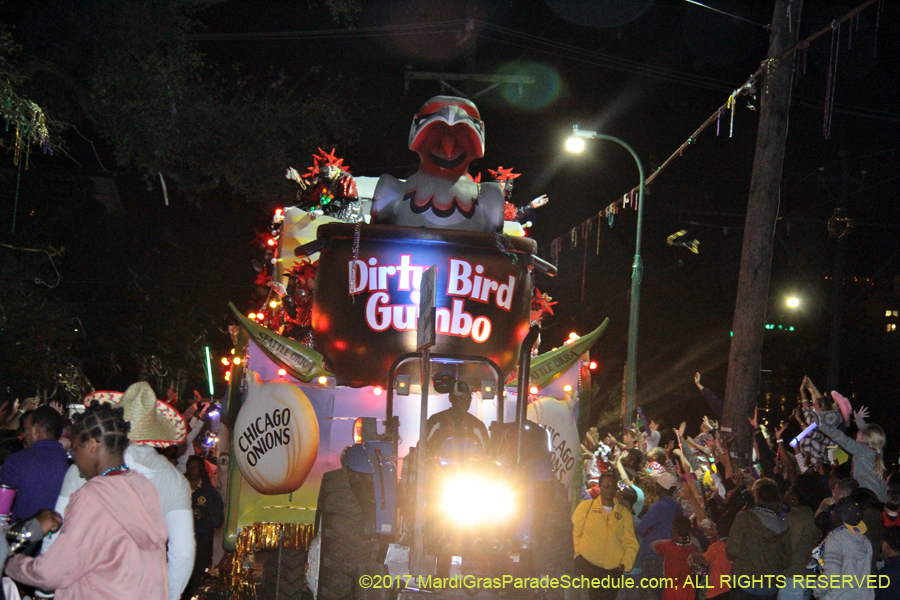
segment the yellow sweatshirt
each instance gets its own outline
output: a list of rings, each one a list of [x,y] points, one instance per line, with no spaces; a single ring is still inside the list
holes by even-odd
[[[577,507],[572,517],[575,556],[580,555],[594,565],[604,569],[615,569],[622,563],[627,571],[631,571],[639,549],[635,535],[632,514],[616,502],[609,514],[602,505],[600,498],[593,500],[584,500]]]

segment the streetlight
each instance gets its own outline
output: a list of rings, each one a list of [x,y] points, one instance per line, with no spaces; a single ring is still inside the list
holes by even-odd
[[[636,361],[638,330],[640,290],[643,266],[640,254],[641,246],[644,200],[645,175],[641,162],[634,150],[625,142],[615,137],[591,131],[579,130],[578,125],[574,125],[572,133],[566,141],[566,149],[573,152],[580,152],[585,148],[585,139],[595,139],[611,141],[619,145],[629,152],[635,161],[640,176],[637,217],[635,252],[632,275],[626,371],[626,407],[625,416],[626,424],[633,414],[635,409],[636,383]]]
[[[791,308],[798,308],[800,305],[800,300],[799,298],[795,296],[790,296],[792,297],[787,298],[786,303],[787,306]]]

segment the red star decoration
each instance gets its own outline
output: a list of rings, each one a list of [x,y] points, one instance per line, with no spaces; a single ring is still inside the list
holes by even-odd
[[[290,278],[306,279],[315,277],[317,263],[311,263],[306,260],[303,260],[295,265],[289,274]]]
[[[535,288],[535,294],[532,300],[532,311],[541,311],[553,315],[554,313],[551,307],[559,302],[555,301],[551,302],[549,301],[553,299],[548,295],[543,295],[538,288]]]
[[[506,181],[517,178],[522,175],[514,173],[512,168],[505,169],[499,165],[496,171],[489,169],[488,170],[489,173],[495,181]]]
[[[343,158],[336,157],[336,150],[334,147],[330,152],[326,152],[322,149],[318,147],[318,154],[312,154],[313,165],[308,168],[306,173],[300,177],[311,180],[317,176],[319,169],[322,165],[333,166],[349,174],[350,170],[343,163]]]
[[[320,157],[313,156],[317,163],[321,162],[328,166],[334,166],[349,173],[350,171],[343,165],[343,158],[336,157],[335,153],[336,149],[334,147],[331,152],[327,153],[319,147]]]

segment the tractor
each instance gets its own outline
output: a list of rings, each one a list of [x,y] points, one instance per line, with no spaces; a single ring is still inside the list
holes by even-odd
[[[553,274],[556,270],[533,255],[533,242],[524,238],[510,240],[507,254],[498,251],[495,234],[443,232],[380,227],[370,240],[347,224],[322,226],[317,241],[298,250],[296,254],[320,252],[319,273],[349,275],[350,293],[369,286],[381,263],[391,265],[379,285],[393,293],[390,277],[403,265],[433,263],[447,266],[438,276],[438,289],[491,301],[490,294],[477,294],[460,279],[483,272],[482,285],[494,281],[493,302],[503,310],[488,314],[494,344],[479,346],[474,324],[485,318],[459,309],[448,296],[437,316],[437,330],[454,328],[460,319],[471,325],[468,339],[457,329],[453,344],[437,345],[426,361],[415,351],[395,352],[388,346],[381,349],[385,355],[348,368],[343,377],[350,381],[390,359],[387,369],[385,415],[380,428],[374,417],[356,419],[352,443],[340,455],[340,468],[324,473],[316,506],[315,535],[309,554],[307,581],[317,600],[390,597],[400,591],[421,589],[428,580],[410,576],[417,529],[423,544],[417,574],[444,577],[558,576],[570,571],[573,553],[568,490],[554,477],[549,434],[543,427],[526,419],[531,351],[540,329],[527,326],[533,268]],[[398,403],[409,403],[413,387],[428,385],[422,405],[442,399],[463,381],[478,394],[482,407],[496,402],[496,417],[490,424],[490,439],[483,444],[466,436],[446,437],[439,446],[401,444],[401,424],[394,412]],[[316,303],[330,303],[314,314],[325,333],[316,339],[333,355],[357,351],[345,339],[359,336],[358,326],[341,319],[334,300],[318,294]],[[518,364],[516,405],[510,419],[504,400],[508,372]],[[500,262],[509,271],[488,279],[490,261]],[[358,584],[364,574],[388,586],[364,588]],[[417,488],[424,491],[424,511],[417,523]],[[419,410],[416,432],[424,431],[429,410]],[[418,452],[425,452],[424,473],[418,473]],[[376,310],[390,302],[374,293]],[[372,267],[364,282],[357,269]],[[317,281],[317,290],[337,288]],[[397,326],[397,309],[392,307],[392,325]],[[375,313],[376,328],[384,324]]]

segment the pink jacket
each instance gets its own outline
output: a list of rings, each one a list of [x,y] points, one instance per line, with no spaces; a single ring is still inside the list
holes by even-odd
[[[126,472],[118,475],[93,478],[71,497],[58,538],[46,553],[36,558],[14,555],[6,564],[6,574],[16,580],[46,590],[56,590],[56,600],[167,600],[166,557],[167,532],[158,496],[152,483],[140,474]]]

